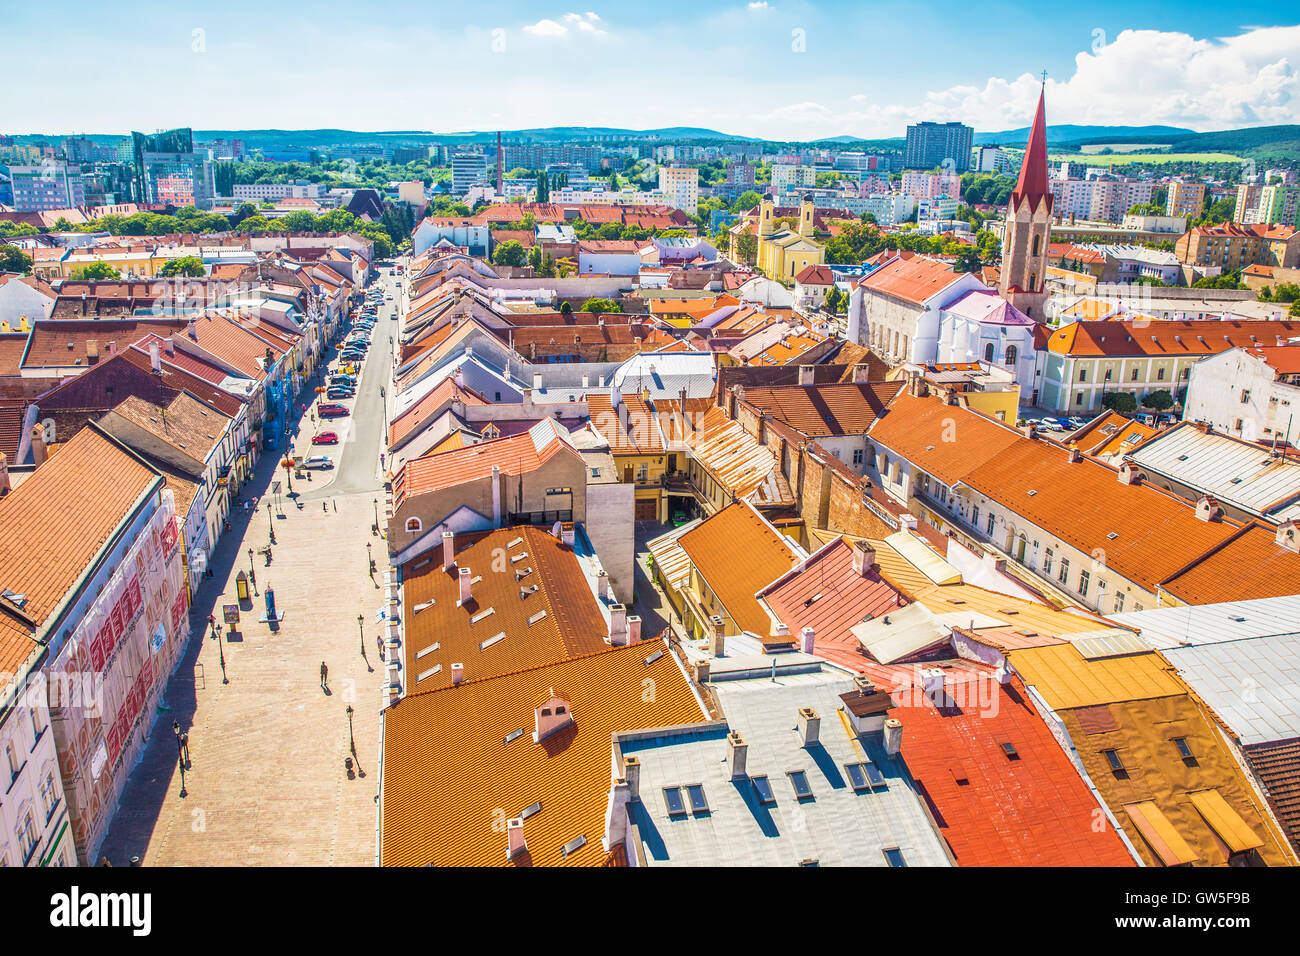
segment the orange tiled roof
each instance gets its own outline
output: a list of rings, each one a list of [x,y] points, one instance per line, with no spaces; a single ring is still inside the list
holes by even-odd
[[[0,597],[0,692],[4,692],[17,675],[21,674],[24,663],[41,646],[34,638],[35,622],[7,599]]]
[[[902,388],[903,382],[893,382],[828,384],[808,386],[785,386],[749,388],[745,390],[744,401],[788,424],[807,436],[826,437],[865,433],[880,416],[890,401]]]
[[[764,637],[770,632],[770,618],[758,603],[754,595],[796,565],[797,557],[787,540],[775,531],[745,502],[738,502],[725,508],[682,536],[678,541],[695,568],[740,628]]]
[[[607,797],[611,782],[611,733],[703,721],[704,713],[674,653],[661,640],[654,640],[410,696],[384,712],[384,763],[381,802],[381,863],[386,866],[602,866],[611,860],[602,845]],[[535,744],[531,736],[535,726],[534,708],[555,693],[565,697],[574,721]],[[540,809],[524,819],[525,852],[508,862],[505,821],[540,803]],[[565,856],[561,848],[585,836],[585,843]],[[646,700],[646,679],[653,682],[655,693]],[[504,742],[516,729],[523,732],[509,743]]]
[[[453,377],[448,377],[431,390],[427,395],[396,418],[390,423],[388,433],[388,445],[390,449],[400,444],[416,430],[446,409],[454,401],[459,400],[468,405],[480,406],[490,404],[482,396],[472,390],[459,386]]]
[[[887,414],[881,417],[870,430],[870,437],[892,454],[900,455],[950,486],[1015,443],[1021,436],[1015,431],[968,409],[947,405],[935,397],[918,398],[903,390],[894,399]]]
[[[920,256],[906,258],[898,258],[880,267],[859,281],[860,287],[891,296],[917,305],[921,304],[961,278],[961,274],[953,272],[949,264],[937,262]]]
[[[663,454],[664,448],[659,432],[657,417],[652,406],[640,398],[624,395],[621,400],[627,407],[627,428],[623,426],[619,416],[612,406],[610,394],[594,393],[586,396],[591,423],[609,443],[612,454]]]
[[[1217,549],[1198,557],[1190,564],[1162,582],[1163,589],[1187,604],[1201,604],[1300,594],[1300,555],[1282,548],[1275,543],[1276,531],[1252,522]]]
[[[80,430],[43,464],[0,501],[0,588],[27,596],[24,612],[41,626],[123,522],[150,492],[155,494],[163,481],[161,476],[91,425]]]
[[[1201,320],[1178,321],[1172,320],[1134,322],[1112,320],[1074,322],[1053,332],[1048,341],[1048,349],[1053,352],[1079,357],[1123,356],[1142,355],[1153,357],[1168,356],[1213,355],[1234,348],[1278,345],[1279,341],[1300,335],[1300,322],[1288,321]]]
[[[442,548],[438,547],[405,566],[403,571],[407,629],[405,662],[409,689],[417,693],[451,685],[450,664],[464,662],[467,678],[482,678],[604,650],[608,628],[594,593],[574,553],[545,530],[528,526],[497,529],[485,535],[458,535],[455,563],[450,573],[442,568]],[[479,580],[472,585],[472,602],[458,607],[459,586],[457,568],[468,567]],[[480,645],[498,635],[503,638],[485,648]],[[526,556],[516,562],[508,560],[522,554]],[[432,606],[413,611],[432,600]]]

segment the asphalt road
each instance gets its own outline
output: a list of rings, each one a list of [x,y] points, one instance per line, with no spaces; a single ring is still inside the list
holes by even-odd
[[[335,459],[336,467],[330,472],[315,471],[309,491],[304,492],[301,500],[310,501],[329,496],[376,492],[383,486],[378,457],[386,447],[385,398],[379,393],[390,377],[398,323],[392,318],[396,310],[397,299],[394,280],[386,271],[370,287],[395,294],[394,301],[381,303],[367,356],[363,362],[356,397],[341,403],[350,407],[350,416],[318,421],[315,430],[337,430],[344,438],[338,446],[309,446],[310,433],[303,433],[301,454],[327,454]],[[329,353],[333,363],[336,350]]]

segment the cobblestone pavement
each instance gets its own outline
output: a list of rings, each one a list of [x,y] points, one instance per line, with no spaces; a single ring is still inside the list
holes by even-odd
[[[376,641],[385,555],[382,539],[371,534],[375,498],[384,505],[376,467],[372,488],[332,496],[325,487],[301,499],[282,498],[274,518],[268,518],[269,482],[284,479],[276,451],[267,451],[244,494],[265,493],[256,511],[238,506],[211,562],[212,577],[204,580],[192,604],[190,644],[171,681],[143,758],[131,775],[101,852],[116,866],[138,854],[145,865],[374,865],[381,689],[385,677]],[[237,603],[235,575],[250,568],[250,547],[258,595],[244,603],[235,633],[219,644],[210,635],[206,620],[211,612],[221,622],[223,605]],[[172,720],[189,732],[190,761],[182,784]],[[277,633],[261,622],[266,587],[274,588],[276,608],[285,615]],[[383,372],[378,363],[363,380],[358,402],[376,403]],[[340,453],[370,455],[371,435],[365,441],[348,443]],[[269,567],[259,550],[267,545],[272,522],[277,540]],[[371,544],[380,576],[369,576],[367,544]],[[320,684],[320,663],[328,665],[327,689]],[[310,439],[311,420],[304,420],[301,433]],[[344,759],[352,757],[355,739],[355,765],[348,772]],[[347,706],[354,707],[350,739]],[[295,479],[294,491],[309,487]]]

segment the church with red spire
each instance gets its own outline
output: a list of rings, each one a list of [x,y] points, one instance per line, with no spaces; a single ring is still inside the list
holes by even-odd
[[[1039,322],[1045,321],[1045,305],[1047,298],[1045,283],[1053,204],[1049,181],[1044,90],[1040,94],[1017,184],[1009,199],[1003,241],[998,292],[1019,310]]]

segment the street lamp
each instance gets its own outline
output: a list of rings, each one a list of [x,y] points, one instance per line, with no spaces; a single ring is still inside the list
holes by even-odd
[[[181,798],[187,797],[187,790],[185,784],[185,763],[183,757],[179,757],[178,760],[179,768],[181,776],[181,788],[179,794]]]
[[[356,752],[355,741],[353,730],[353,718],[354,710],[352,706],[348,705],[346,709],[346,713],[348,717],[349,723],[350,748],[353,755]]]
[[[250,546],[247,551],[248,557],[250,564],[250,577],[254,572],[254,562],[253,550]]]
[[[272,545],[276,544],[276,539],[274,531],[274,519],[272,509],[272,504],[268,501],[267,505],[269,526],[269,543]]]
[[[361,645],[361,653],[364,659],[366,656],[363,624],[364,622],[364,618],[362,614],[359,614],[357,620],[358,620],[359,632]]]
[[[223,684],[228,684],[229,680],[226,674],[224,656],[224,642],[220,631],[218,629],[217,635],[219,646],[219,657],[220,665],[223,677]]]

